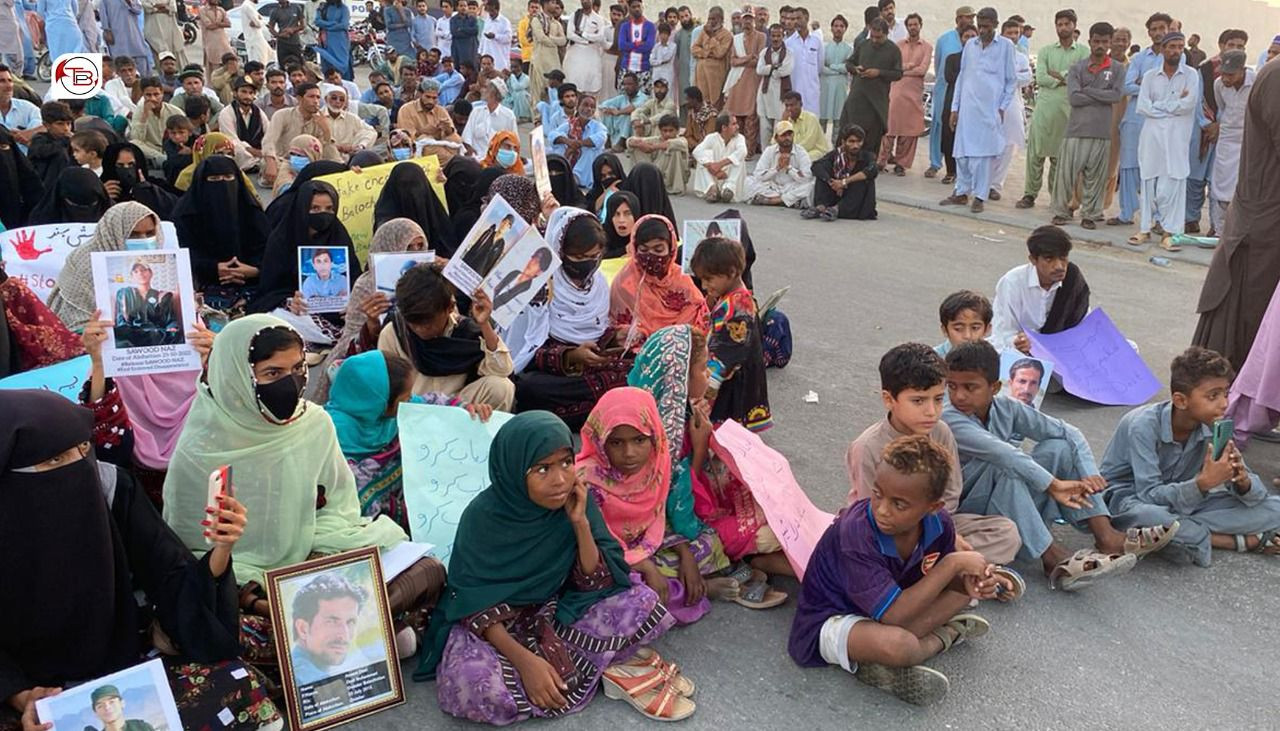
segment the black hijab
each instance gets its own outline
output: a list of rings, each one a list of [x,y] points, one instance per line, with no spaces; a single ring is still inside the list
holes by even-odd
[[[457,154],[443,167],[446,178],[445,189],[447,206],[451,216],[455,216],[464,208],[471,197],[473,189],[483,169],[477,161]]]
[[[740,242],[745,250],[746,260],[746,267],[742,275],[742,279],[745,286],[754,292],[752,281],[751,268],[757,256],[748,229],[747,223],[738,209],[728,209],[715,216],[715,220],[740,220]]]
[[[67,167],[60,173],[54,185],[47,190],[29,217],[28,225],[56,223],[97,223],[112,203],[100,179],[89,169],[78,167]]]
[[[619,183],[624,179],[624,168],[616,153],[603,153],[592,162],[592,177],[593,183],[586,197],[587,206],[593,209],[598,198],[614,183]],[[605,176],[602,171],[607,163],[612,172],[612,176]]]
[[[319,160],[310,163],[303,168],[294,179],[288,188],[273,199],[266,209],[268,225],[273,228],[281,224],[288,215],[293,206],[293,202],[301,185],[318,177],[347,171],[348,167],[344,164],[328,160]]]
[[[546,157],[552,192],[554,196],[562,206],[573,207],[582,207],[583,202],[581,190],[577,187],[571,166],[562,155],[550,154]]]
[[[397,218],[407,218],[417,223],[425,231],[430,247],[440,256],[451,259],[457,249],[459,241],[448,213],[437,196],[435,189],[431,186],[422,167],[414,162],[401,162],[393,167],[374,207],[374,232],[387,221]]]
[[[498,178],[507,173],[503,169],[496,167],[481,170],[464,196],[459,210],[450,209],[454,229],[458,234],[460,241],[471,230],[479,219],[485,203],[485,199],[491,186]]]
[[[1090,289],[1078,266],[1073,263],[1068,263],[1066,275],[1047,314],[1045,322],[1039,331],[1044,334],[1058,333],[1076,326],[1082,321],[1089,311]]]
[[[642,162],[636,164],[617,189],[632,192],[640,201],[640,210],[634,211],[637,221],[642,215],[655,214],[665,216],[679,232],[680,230],[670,199],[665,189],[665,184],[660,170],[652,163]]]
[[[179,200],[173,211],[173,218],[180,245],[190,251],[193,273],[198,287],[218,284],[217,264],[235,257],[243,263],[256,267],[261,263],[269,232],[266,216],[255,194],[247,186],[234,159],[223,155],[214,155],[201,162],[194,173],[190,187]],[[231,181],[209,181],[209,176],[233,176]]]
[[[316,194],[325,193],[332,198],[335,212],[341,210],[338,192],[328,183],[311,179],[297,187],[289,210],[283,222],[272,229],[261,263],[258,294],[246,309],[251,313],[265,313],[279,307],[299,289],[297,251],[300,246],[345,246],[350,280],[354,282],[362,272],[361,266],[351,239],[345,227],[335,214],[331,216],[327,229],[312,234],[309,220],[311,201]]]
[[[0,220],[7,230],[27,225],[29,216],[44,194],[44,186],[30,163],[7,128],[0,126]]]
[[[468,382],[475,380],[478,374],[478,368],[485,355],[480,345],[483,336],[480,328],[471,318],[461,318],[450,334],[426,340],[419,337],[405,324],[401,315],[397,312],[392,319],[395,333],[404,351],[408,353],[417,371],[429,377],[439,377],[466,373]]]
[[[618,190],[611,195],[606,204],[603,225],[606,236],[606,244],[604,258],[618,258],[626,255],[626,248],[630,241],[630,235],[624,236],[615,231],[612,221],[613,217],[619,207],[624,203],[628,205],[634,217],[638,221],[640,217],[639,208],[640,204],[638,198],[632,193],[628,191]]]
[[[179,198],[172,193],[150,182],[148,175],[149,169],[146,156],[138,146],[132,143],[125,142],[111,145],[106,148],[103,159],[103,171],[99,178],[105,183],[113,181],[120,184],[121,191],[115,202],[135,201],[147,206],[162,220],[172,220],[173,210]],[[132,168],[128,166],[121,167],[119,160],[122,151],[131,151],[135,162]]]

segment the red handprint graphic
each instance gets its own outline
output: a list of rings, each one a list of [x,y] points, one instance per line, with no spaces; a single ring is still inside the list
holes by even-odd
[[[36,249],[35,244],[35,233],[29,230],[25,231],[20,231],[9,241],[20,259],[29,261],[37,259],[44,254],[52,251],[52,247],[41,249]]]

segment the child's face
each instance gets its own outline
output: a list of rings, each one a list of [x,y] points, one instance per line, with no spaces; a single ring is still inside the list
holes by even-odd
[[[81,165],[96,165],[99,161],[97,155],[82,148],[74,143],[72,143],[71,148],[75,161]]]
[[[1036,270],[1040,285],[1046,289],[1055,283],[1062,282],[1065,278],[1069,261],[1069,255],[1057,256],[1029,256],[1030,260]]]
[[[942,501],[930,499],[928,485],[928,474],[903,474],[881,461],[876,470],[871,499],[872,514],[878,529],[886,535],[900,535],[909,532],[917,527],[924,516],[943,507]]]
[[[535,504],[547,510],[558,510],[564,508],[569,497],[573,492],[576,480],[574,453],[568,448],[563,448],[535,461],[526,474],[526,486],[530,500]]]
[[[58,121],[46,124],[46,129],[52,137],[60,139],[66,139],[71,137],[72,133],[72,124],[68,121]]]
[[[990,383],[982,373],[975,371],[966,371],[948,370],[946,385],[952,406],[966,415],[977,415],[985,417],[992,401],[1001,388],[1001,381]]]
[[[183,128],[178,129],[166,130],[170,140],[179,146],[186,146],[190,138],[191,130]]]
[[[740,274],[712,274],[704,272],[694,272],[699,279],[704,293],[709,301],[716,302],[736,288]]]
[[[637,249],[638,253],[649,254],[661,257],[665,257],[670,255],[670,243],[667,239],[655,238],[638,244]]]
[[[928,389],[903,389],[895,398],[886,390],[882,390],[882,399],[894,426],[911,435],[928,435],[937,424],[941,414],[944,402],[945,384],[941,382]]]
[[[974,311],[970,309],[963,309],[943,328],[944,334],[953,348],[967,342],[974,342],[985,338],[991,334],[991,324],[985,321]]]
[[[450,322],[450,310],[445,310],[429,318],[419,321],[408,321],[407,325],[416,336],[424,340],[429,340],[443,335]]]
[[[659,133],[661,138],[666,141],[674,140],[678,133],[678,127],[659,127]]]
[[[660,32],[658,37],[660,42],[665,45],[669,42],[670,36],[670,32]]]
[[[607,436],[604,447],[608,458],[612,467],[627,476],[634,475],[644,468],[652,456],[654,443],[651,437],[628,425],[620,425]]]
[[[1187,394],[1176,392],[1172,396],[1174,407],[1188,411],[1189,415],[1199,423],[1209,425],[1225,416],[1227,410],[1230,382],[1227,378],[1214,377],[1203,380]]]

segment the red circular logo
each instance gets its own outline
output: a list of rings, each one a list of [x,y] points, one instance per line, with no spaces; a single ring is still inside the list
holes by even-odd
[[[54,68],[53,79],[55,98],[90,98],[96,95],[102,86],[101,54],[64,54],[57,59]]]

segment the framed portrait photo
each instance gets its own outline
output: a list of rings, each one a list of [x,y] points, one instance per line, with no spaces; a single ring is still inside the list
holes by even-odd
[[[306,731],[330,728],[404,703],[404,691],[382,568],[377,548],[368,547],[273,570],[266,577],[276,646],[291,729]]]

